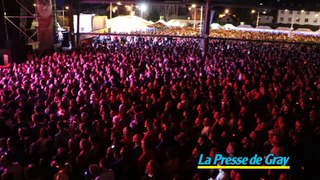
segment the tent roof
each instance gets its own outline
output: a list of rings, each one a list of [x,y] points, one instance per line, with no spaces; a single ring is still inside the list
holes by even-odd
[[[266,29],[264,30],[269,29],[273,29],[269,26],[258,26],[257,29]]]
[[[169,20],[166,24],[169,26],[177,26],[184,27],[188,25],[189,24],[193,24],[194,22],[194,20],[190,20],[178,19],[173,19]]]
[[[152,23],[139,17],[135,16],[120,16],[113,18],[110,20],[108,20],[107,24],[110,23],[112,28],[111,30],[114,32],[127,32],[138,31],[142,31],[147,30]]]
[[[148,25],[148,27],[155,28],[161,28],[166,27],[166,25],[160,22],[156,22],[150,25]]]
[[[167,22],[161,19],[156,22],[158,22],[164,24],[165,26]]]
[[[288,27],[280,27],[276,28],[276,30],[290,31],[290,28]]]
[[[237,28],[254,28],[250,25],[246,25],[245,24],[237,26]]]
[[[227,29],[235,29],[235,26],[231,24],[225,24],[223,27]]]
[[[313,31],[307,28],[299,28],[294,31],[305,32],[311,32]]]
[[[209,26],[214,29],[218,29],[221,28],[221,25],[217,23],[213,23]]]

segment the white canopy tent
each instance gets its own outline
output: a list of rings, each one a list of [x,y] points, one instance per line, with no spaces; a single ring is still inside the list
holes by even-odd
[[[213,23],[209,26],[213,29],[217,29],[221,28],[221,25],[217,23]]]
[[[313,31],[307,28],[299,28],[293,31],[300,32],[311,32]]]
[[[307,28],[299,28],[295,30],[292,32],[295,34],[312,35],[315,36],[320,36],[320,31],[315,31],[315,32]]]
[[[234,25],[230,24],[226,24],[222,27],[225,29],[236,29],[236,27]]]
[[[243,24],[238,26],[237,25],[236,30],[249,31],[255,31],[255,27],[254,29],[251,25],[247,25]]]
[[[268,30],[273,29],[269,26],[258,26],[256,29]]]
[[[147,27],[153,23],[136,16],[119,16],[117,17],[110,19],[112,20],[107,20],[107,27],[110,28],[111,28],[111,32],[120,33],[127,33],[137,31],[146,31],[151,28]]]
[[[254,28],[250,25],[243,24],[236,27],[239,28],[245,28],[247,29],[250,28],[248,29],[252,28]]]
[[[161,19],[156,22],[158,22],[163,24],[167,26],[167,22]]]
[[[290,28],[288,27],[279,27],[277,28],[276,29],[276,30],[283,31],[290,31]]]
[[[190,20],[178,19],[171,19],[173,20],[169,20],[166,24],[168,26],[181,27],[185,27],[192,24],[196,23],[197,24],[201,22],[199,21]]]
[[[259,26],[255,29],[258,31],[262,32],[277,33],[282,32],[280,31],[272,29],[270,26]]]

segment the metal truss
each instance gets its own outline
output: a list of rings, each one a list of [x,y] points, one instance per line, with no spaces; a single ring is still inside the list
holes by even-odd
[[[22,28],[16,25],[12,20],[13,19],[33,19],[36,23],[36,25],[38,21],[37,19],[37,15],[33,13],[24,5],[18,0],[14,0],[16,1],[16,3],[20,6],[18,7],[22,9],[28,14],[24,16],[23,15],[17,16],[11,16],[6,14],[6,10],[4,0],[2,0],[3,9],[5,22],[5,26],[6,40],[9,40],[8,32],[7,27],[7,22],[8,22],[18,30],[27,38],[27,42],[30,43],[36,43],[35,39],[33,38],[38,36],[38,30],[39,29],[35,28],[35,32],[31,35],[26,34],[26,30],[30,30],[31,29],[23,28]]]

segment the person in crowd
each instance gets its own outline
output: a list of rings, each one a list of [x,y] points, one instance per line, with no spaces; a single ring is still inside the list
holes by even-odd
[[[154,180],[161,179],[158,170],[159,172],[159,165],[156,160],[153,159],[151,160],[147,163],[145,171],[145,175],[143,176],[142,180]]]
[[[15,155],[10,153],[6,153],[2,155],[0,160],[1,164],[3,167],[4,168],[2,173],[1,175],[1,179],[10,179],[17,180],[21,179],[23,174],[22,167],[19,162],[14,162],[13,159],[14,158],[13,155]],[[9,178],[10,177],[12,178]]]
[[[95,179],[100,180],[113,180],[115,179],[115,175],[114,170],[113,171],[110,167],[110,159],[104,157],[100,159],[99,164],[100,169],[101,167],[102,173]]]

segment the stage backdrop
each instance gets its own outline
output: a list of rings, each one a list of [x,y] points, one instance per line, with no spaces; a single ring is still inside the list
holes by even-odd
[[[53,50],[54,40],[54,22],[53,5],[52,0],[36,0],[36,6],[38,22],[38,31],[39,51],[42,52],[49,51]]]

